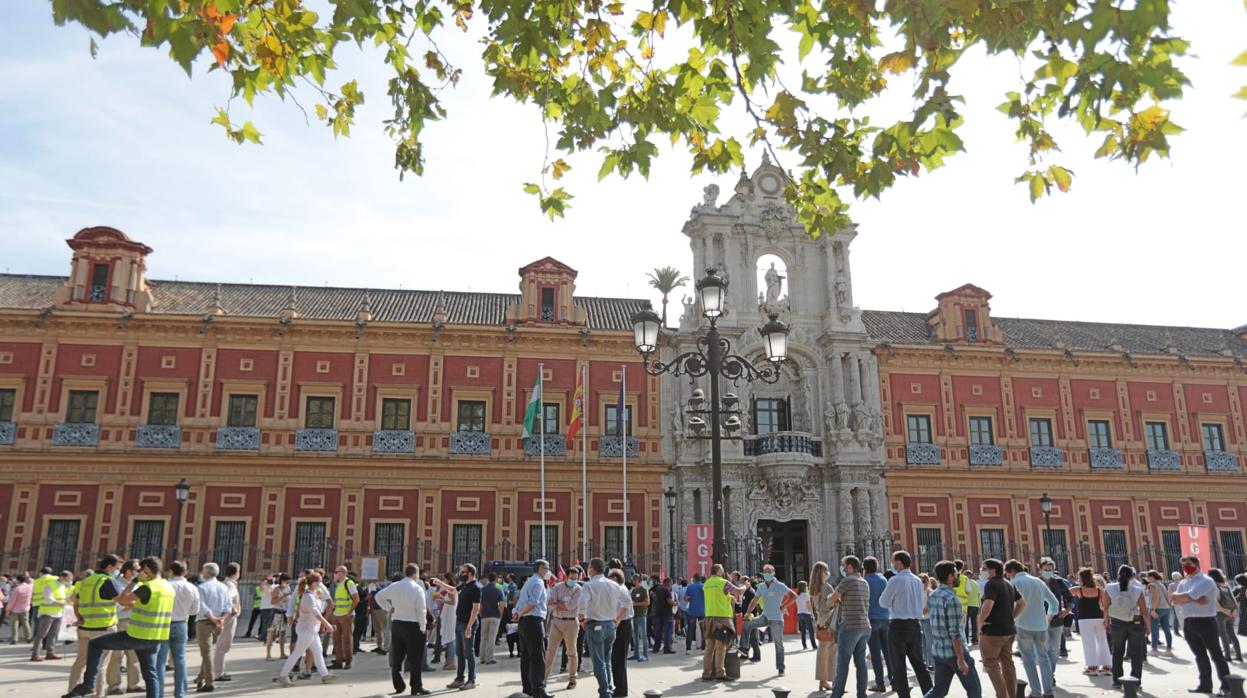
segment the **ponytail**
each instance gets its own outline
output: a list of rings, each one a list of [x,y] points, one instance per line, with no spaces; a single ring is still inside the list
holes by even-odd
[[[1121,591],[1127,591],[1129,587],[1129,584],[1135,573],[1134,569],[1128,565],[1123,564],[1119,568],[1118,575],[1118,579]]]

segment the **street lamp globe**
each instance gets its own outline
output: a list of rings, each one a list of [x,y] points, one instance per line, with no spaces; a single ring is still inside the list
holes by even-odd
[[[673,487],[669,487],[664,493],[665,501],[669,510],[674,509],[676,504],[677,493]]]
[[[777,363],[784,361],[786,357],[789,328],[787,324],[779,320],[777,313],[768,314],[769,322],[758,330],[763,339],[768,360]]]
[[[1046,515],[1051,513],[1052,509],[1053,501],[1045,492],[1039,500],[1042,512]]]
[[[644,355],[648,355],[654,352],[657,348],[661,319],[651,308],[645,307],[632,316],[634,335],[634,342],[637,350]]]
[[[175,487],[175,497],[177,502],[181,503],[187,500],[190,487],[188,481],[183,477]]]
[[[708,318],[716,318],[723,314],[727,285],[727,281],[713,268],[707,268],[705,277],[696,283],[696,288],[704,316]]]

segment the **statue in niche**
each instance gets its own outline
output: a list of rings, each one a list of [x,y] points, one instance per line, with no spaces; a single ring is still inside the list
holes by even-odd
[[[685,322],[689,322],[695,319],[696,315],[695,305],[696,301],[693,297],[685,294],[682,298],[683,312],[680,318],[681,323]]]
[[[849,424],[850,410],[847,404],[842,399],[834,406],[835,414],[836,431],[845,432],[849,431]]]
[[[838,307],[844,308],[848,302],[848,291],[847,284],[842,279],[838,279],[834,285]]]
[[[870,415],[869,408],[863,403],[857,403],[853,408],[854,431],[861,433],[867,431],[869,427]]]
[[[703,206],[712,208],[716,206],[717,199],[721,190],[717,184],[712,183],[703,188]]]
[[[783,281],[786,277],[778,272],[775,265],[773,261],[764,276],[766,290],[764,300],[765,306],[773,306],[779,299]]]

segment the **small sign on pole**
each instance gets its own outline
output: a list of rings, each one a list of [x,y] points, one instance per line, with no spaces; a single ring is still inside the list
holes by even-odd
[[[362,557],[360,580],[380,580],[384,557]]]

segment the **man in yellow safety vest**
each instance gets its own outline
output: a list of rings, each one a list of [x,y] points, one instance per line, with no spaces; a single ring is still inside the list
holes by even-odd
[[[348,569],[344,566],[339,566],[334,571],[333,612],[330,620],[333,626],[333,642],[335,658],[329,669],[350,669],[353,656],[353,635],[354,611],[359,601],[358,586],[348,575]]]
[[[117,606],[115,600],[120,591],[114,581],[117,576],[122,562],[118,556],[110,554],[101,558],[95,572],[79,582],[71,601],[78,618],[77,635],[78,648],[69,679],[69,689],[75,687],[81,680],[86,666],[87,648],[94,638],[117,631]],[[119,671],[117,676],[110,677],[110,684],[120,685]]]
[[[31,661],[55,660],[62,658],[54,651],[69,593],[69,586],[73,581],[73,574],[68,571],[62,571],[59,577],[52,574],[52,568],[44,566],[41,576],[35,580],[32,593],[32,606],[38,609],[35,634],[33,639]],[[46,657],[39,657],[39,648],[42,643]]]

